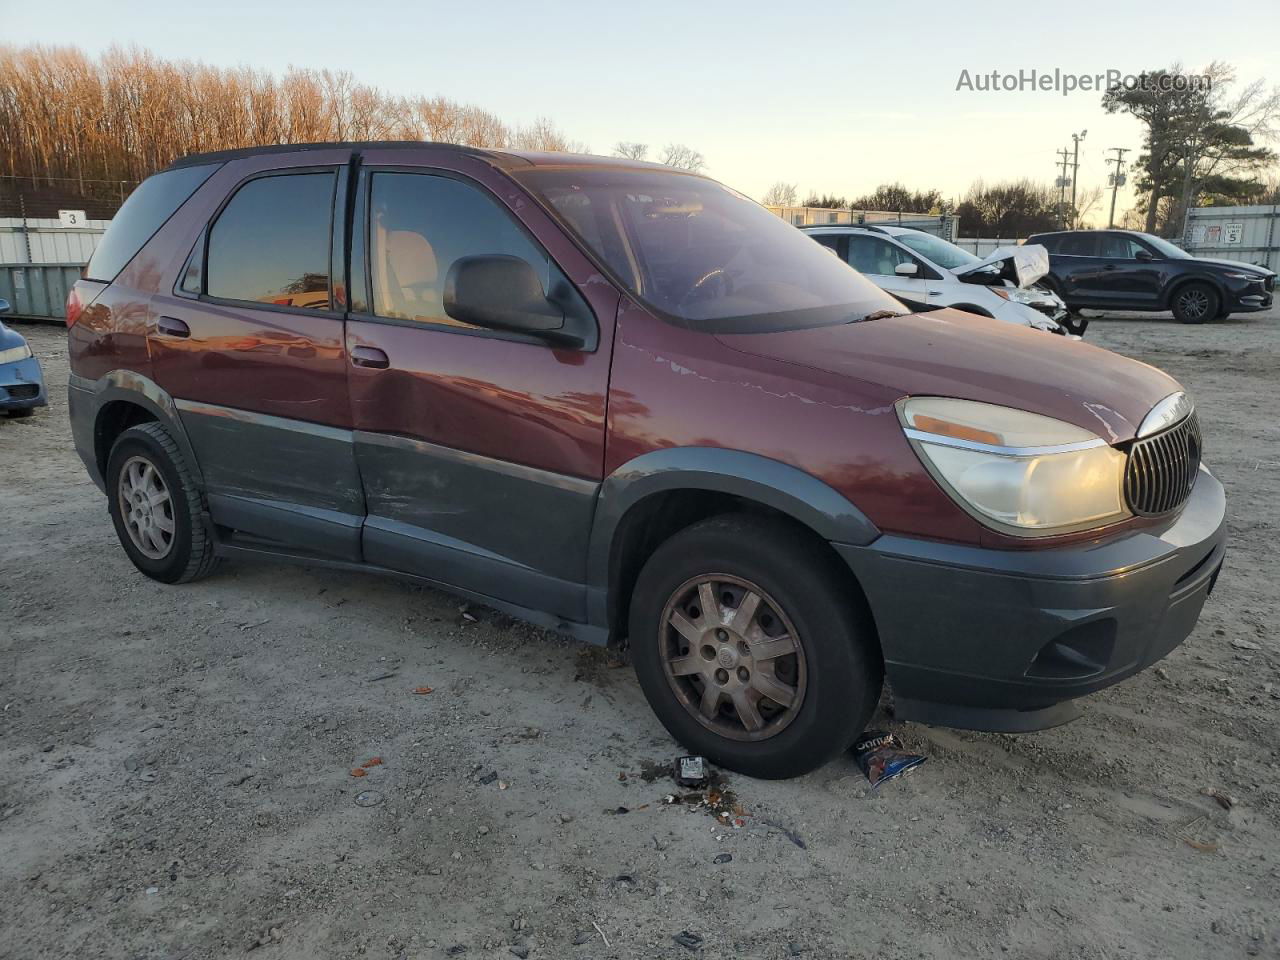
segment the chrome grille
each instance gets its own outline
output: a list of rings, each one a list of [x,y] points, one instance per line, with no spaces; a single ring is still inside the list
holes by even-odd
[[[1186,501],[1196,481],[1201,457],[1201,435],[1196,414],[1192,412],[1178,424],[1156,435],[1139,440],[1131,448],[1125,474],[1125,494],[1130,509],[1140,516],[1158,516],[1175,510]]]

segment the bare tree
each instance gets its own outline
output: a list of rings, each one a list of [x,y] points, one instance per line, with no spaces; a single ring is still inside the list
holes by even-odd
[[[184,154],[265,144],[398,138],[553,151],[586,151],[584,146],[568,139],[547,117],[526,126],[513,127],[485,109],[439,97],[396,97],[360,82],[349,72],[292,68],[281,76],[247,67],[221,68],[188,61],[167,61],[141,49],[114,47],[95,59],[74,48],[0,46],[0,173],[39,181],[76,180],[84,193],[88,185],[108,183],[110,196],[117,197],[124,184],[137,182]]]
[[[619,141],[614,148],[614,156],[629,159],[642,161],[647,158],[648,150],[648,145],[643,143],[635,142]]]
[[[1085,218],[1091,214],[1098,205],[1103,195],[1103,187],[1095,185],[1091,187],[1082,189],[1078,192],[1073,219],[1073,229],[1081,229],[1085,223]]]
[[[706,166],[705,158],[701,153],[683,144],[668,144],[663,149],[660,162],[668,166],[696,173],[702,171]]]
[[[797,185],[782,181],[778,181],[771,185],[764,195],[762,203],[767,206],[795,206],[797,199]]]

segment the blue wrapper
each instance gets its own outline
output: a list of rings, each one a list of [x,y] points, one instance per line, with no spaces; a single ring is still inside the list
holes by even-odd
[[[926,761],[926,757],[905,752],[894,734],[884,731],[867,731],[854,742],[853,751],[856,761],[874,788],[887,781],[903,775]]]

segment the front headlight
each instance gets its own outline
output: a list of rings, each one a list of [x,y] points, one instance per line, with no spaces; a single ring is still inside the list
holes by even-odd
[[[1047,298],[1034,291],[1021,288],[1003,287],[990,287],[992,292],[1004,299],[1023,304],[1031,304],[1043,301]]]
[[[10,363],[26,359],[33,355],[27,343],[23,343],[18,346],[0,350],[0,364]]]
[[[1122,493],[1126,456],[1089,431],[1049,417],[997,405],[942,397],[911,397],[898,402],[897,409],[906,433],[930,473],[964,509],[988,526],[1017,536],[1044,536],[1099,526],[1128,516]]]
[[[1264,277],[1258,274],[1243,272],[1227,272],[1223,275],[1228,278],[1242,280],[1257,282],[1263,281]]]

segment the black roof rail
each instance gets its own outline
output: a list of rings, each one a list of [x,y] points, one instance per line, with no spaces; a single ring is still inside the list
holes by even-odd
[[[172,169],[210,163],[220,163],[252,156],[336,149],[434,149],[477,156],[492,156],[502,151],[493,151],[482,148],[430,141],[358,141],[275,144],[190,154],[174,160],[167,169]]]

